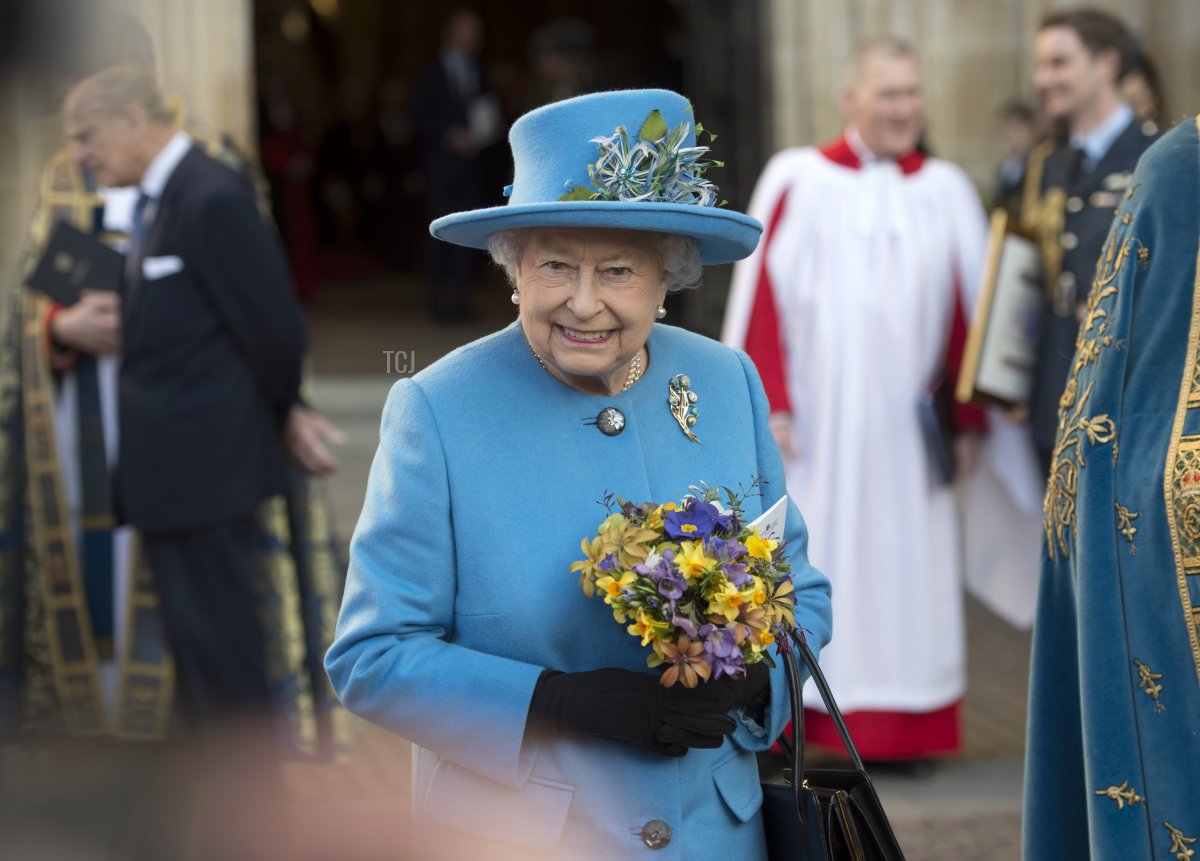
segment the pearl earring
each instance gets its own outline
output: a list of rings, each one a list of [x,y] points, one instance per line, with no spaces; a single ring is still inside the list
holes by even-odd
[[[511,295],[511,301],[513,305],[519,305],[520,300],[518,291],[515,287]]]
[[[659,305],[656,310],[655,315],[656,319],[660,320],[666,317],[667,311],[663,305]]]

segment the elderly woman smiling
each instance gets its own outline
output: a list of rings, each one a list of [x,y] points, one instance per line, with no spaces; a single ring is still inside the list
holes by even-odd
[[[668,291],[697,285],[700,275],[700,251],[694,240],[676,235],[610,229],[542,227],[503,231],[492,236],[487,246],[493,257],[504,268],[514,286],[513,301],[519,305],[520,326],[536,358],[551,375],[578,390],[598,394],[616,394],[637,382],[648,363],[645,344],[655,319],[665,316],[663,302]]]
[[[345,599],[326,667],[346,706],[414,743],[413,821],[421,858],[765,858],[756,758],[782,730],[790,711],[781,670],[751,663],[747,671],[690,689],[664,686],[646,664],[646,652],[602,604],[587,600],[570,568],[606,511],[596,503],[609,494],[640,502],[679,500],[695,485],[738,487],[760,479],[764,495],[744,501],[745,516],[753,519],[784,495],[783,473],[760,380],[745,355],[661,322],[666,292],[696,285],[702,264],[728,262],[750,254],[762,229],[757,221],[719,207],[698,157],[689,102],[676,93],[654,90],[592,94],[541,108],[517,120],[510,133],[516,174],[507,206],[445,216],[430,227],[439,239],[489,250],[510,276],[518,321],[395,384],[384,411],[380,443],[354,539]],[[789,504],[785,531],[794,572],[796,622],[816,648],[830,638],[828,582],[807,563],[804,521]]]

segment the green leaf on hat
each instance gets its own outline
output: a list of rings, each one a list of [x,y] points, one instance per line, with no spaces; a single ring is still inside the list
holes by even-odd
[[[662,115],[658,109],[654,109],[647,117],[640,128],[638,135],[639,139],[650,142],[657,141],[666,135],[668,131],[668,127]]]
[[[564,194],[557,198],[558,201],[588,201],[592,200],[596,197],[596,193],[592,190],[583,186],[574,186],[570,192]]]

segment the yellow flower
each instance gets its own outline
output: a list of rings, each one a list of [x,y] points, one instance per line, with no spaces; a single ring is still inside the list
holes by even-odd
[[[721,617],[728,622],[732,622],[737,619],[745,600],[741,592],[727,582],[722,588],[710,596],[707,608],[707,612],[710,617],[717,616]]]
[[[746,593],[750,601],[757,605],[762,605],[767,602],[768,596],[765,583],[761,577],[753,576],[751,587]]]
[[[631,571],[626,571],[620,575],[619,579],[607,574],[598,578],[595,583],[596,587],[604,593],[606,603],[611,605],[614,599],[618,598],[626,587],[631,586],[637,576]]]
[[[771,555],[777,546],[778,542],[774,540],[760,537],[756,527],[752,529],[752,534],[745,541],[745,545],[750,556],[768,563],[771,559]]]
[[[659,620],[647,615],[644,609],[638,609],[634,622],[627,627],[627,632],[636,637],[640,637],[642,646],[656,644],[662,634],[666,633],[669,629],[669,625],[664,621]]]
[[[602,543],[598,538],[590,540],[585,537],[581,542],[581,549],[586,559],[572,563],[569,570],[580,573],[580,586],[588,598],[593,597],[595,580],[603,570],[598,567],[600,562],[605,558],[602,548]]]
[[[631,568],[634,564],[644,561],[650,549],[644,543],[659,537],[655,531],[632,524],[622,515],[618,513],[610,516],[602,523],[598,531],[600,548],[604,555],[615,555],[621,568]]]
[[[789,579],[778,583],[765,608],[773,620],[783,625],[785,629],[792,629],[795,624],[794,619],[795,599],[793,583]]]
[[[717,560],[705,555],[702,541],[681,541],[679,550],[674,557],[675,563],[682,575],[687,579],[695,580],[703,576],[706,570],[718,564]]]

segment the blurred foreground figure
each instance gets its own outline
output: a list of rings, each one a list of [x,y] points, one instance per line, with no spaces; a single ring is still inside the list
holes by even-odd
[[[0,375],[0,518],[4,539],[0,547],[0,740],[35,736],[108,734],[149,740],[169,735],[177,717],[175,673],[158,614],[156,590],[132,528],[119,528],[111,484],[118,443],[115,399],[121,330],[119,294],[103,295],[104,314],[83,314],[85,302],[65,308],[13,283]],[[335,727],[344,738],[344,713],[337,709],[317,661],[329,639],[341,585],[322,486],[294,468],[289,470],[285,492],[260,505],[253,591],[265,638],[264,652],[278,728],[291,752],[308,754],[331,750]],[[128,229],[136,190],[112,189],[62,151],[48,163],[26,244],[24,275],[36,264],[54,226],[62,221],[120,248]],[[78,68],[94,72],[115,64],[152,71],[154,53],[144,29],[131,15],[103,14],[96,19]],[[171,105],[171,124],[186,128],[196,145],[251,181],[253,168],[227,138],[186,119],[178,103]],[[311,445],[301,462],[306,470],[314,470]],[[24,274],[7,274],[14,283]]]
[[[789,492],[810,520],[813,563],[828,574],[834,589],[834,639],[821,661],[862,756],[872,759],[918,760],[959,750],[959,707],[966,682],[957,517],[949,474],[956,454],[967,473],[984,420],[980,411],[948,405],[946,419],[966,435],[933,437],[922,432],[921,409],[950,394],[965,338],[964,298],[972,295],[982,267],[986,224],[978,196],[964,173],[948,162],[928,157],[917,147],[923,124],[921,69],[913,47],[892,37],[861,45],[852,61],[842,101],[848,127],[841,138],[823,147],[785,150],[768,163],[749,208],[765,224],[764,242],[736,271],[722,339],[747,351],[757,366],[770,400],[772,427],[785,459]],[[806,715],[806,733],[812,741],[841,749],[829,716],[813,711]]]
[[[1200,533],[1197,529],[1197,492],[1200,487],[1200,240],[1200,142],[1196,120],[1183,123],[1146,152],[1131,180],[1100,256],[1062,398],[1045,507],[1045,551],[1034,642],[1026,769],[1024,859],[1086,858],[1131,861],[1192,858],[1200,840],[1200,807],[1195,800],[1200,764]]]
[[[116,67],[86,79],[68,95],[63,121],[73,158],[106,187],[138,186],[121,308],[120,436],[116,474],[117,507],[125,520],[140,530],[186,710],[197,722],[254,711],[265,714],[270,704],[263,641],[253,589],[260,537],[254,514],[257,505],[287,487],[283,429],[289,411],[299,404],[301,361],[306,342],[304,322],[291,299],[282,252],[258,211],[253,191],[240,175],[205,154],[175,123],[152,79],[145,71]]]

